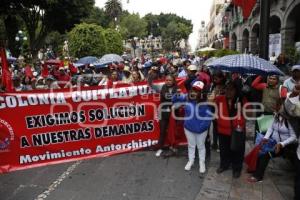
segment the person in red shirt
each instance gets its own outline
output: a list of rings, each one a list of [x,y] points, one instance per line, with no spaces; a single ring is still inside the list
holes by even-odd
[[[58,84],[60,88],[64,88],[66,85],[71,79],[71,78],[65,71],[64,67],[59,67],[59,73],[56,74],[56,78],[58,82]]]
[[[244,156],[245,150],[245,140],[240,142],[244,145],[239,151],[235,151],[231,149],[231,139],[233,130],[238,130],[241,134],[245,134],[245,128],[246,124],[245,119],[242,112],[243,106],[246,102],[246,100],[238,96],[238,89],[236,85],[233,81],[231,81],[226,84],[225,91],[225,95],[220,95],[215,97],[215,101],[217,105],[218,110],[217,127],[218,136],[219,140],[220,156],[220,165],[216,172],[219,174],[228,169],[231,164],[233,171],[233,178],[239,178],[242,170]]]

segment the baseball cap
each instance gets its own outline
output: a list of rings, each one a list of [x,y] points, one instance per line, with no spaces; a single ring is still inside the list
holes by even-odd
[[[201,81],[196,81],[192,82],[192,88],[198,90],[199,91],[203,90],[204,86],[205,86],[203,82]]]

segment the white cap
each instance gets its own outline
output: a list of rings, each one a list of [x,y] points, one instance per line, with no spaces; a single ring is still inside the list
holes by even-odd
[[[130,70],[129,66],[125,66],[123,70],[124,71],[130,72]]]
[[[193,65],[189,65],[191,66],[188,66],[188,70],[193,71],[197,71],[197,66]]]
[[[298,70],[300,71],[300,65],[295,65],[293,66],[291,71]]]

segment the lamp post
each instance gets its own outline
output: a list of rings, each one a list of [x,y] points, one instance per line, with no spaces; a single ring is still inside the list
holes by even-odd
[[[150,44],[151,52],[151,56],[153,59],[154,51],[154,46],[153,39],[153,35],[152,34],[148,36],[148,40]]]
[[[26,41],[27,41],[27,37],[26,36],[22,30],[19,30],[15,38],[16,41],[19,42],[20,42],[20,51],[21,51],[20,53],[22,56],[23,52],[23,42]]]
[[[135,37],[131,39],[131,45],[133,49],[134,58],[135,56],[136,58],[136,52],[135,52],[137,45],[137,39],[139,38]]]
[[[260,0],[260,36],[259,34],[260,47],[259,56],[264,59],[269,60],[269,27],[270,9],[270,0]]]

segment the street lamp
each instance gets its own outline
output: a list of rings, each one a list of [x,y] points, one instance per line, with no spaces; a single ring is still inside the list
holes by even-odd
[[[15,38],[16,41],[19,42],[20,42],[20,46],[21,54],[23,54],[23,43],[25,40],[26,42],[28,38],[26,37],[25,33],[21,30],[19,30]]]
[[[260,44],[260,50],[259,54],[261,58],[268,60],[269,58],[269,28],[270,20],[269,22],[270,14],[270,0],[261,0],[260,3],[260,32],[259,36]]]

